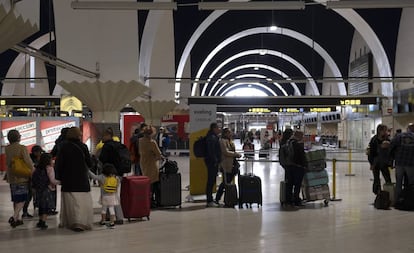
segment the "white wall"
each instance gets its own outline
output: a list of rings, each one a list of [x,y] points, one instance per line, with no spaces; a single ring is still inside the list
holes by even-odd
[[[54,1],[56,27],[57,57],[76,65],[95,72],[99,64],[100,80],[104,82],[109,80],[114,81],[124,80],[126,81],[137,80],[138,76],[138,20],[136,11],[109,11],[87,10],[73,10],[70,6],[71,0]],[[57,81],[65,80],[66,82],[86,80],[86,78],[58,68],[57,75]]]

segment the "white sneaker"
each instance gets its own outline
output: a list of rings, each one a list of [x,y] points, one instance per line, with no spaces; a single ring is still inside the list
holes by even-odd
[[[220,207],[220,205],[218,203],[214,202],[208,202],[206,206],[207,207]]]

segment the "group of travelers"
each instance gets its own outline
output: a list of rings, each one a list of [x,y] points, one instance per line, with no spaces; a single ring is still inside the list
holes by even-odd
[[[116,139],[112,128],[105,129],[101,143],[97,145],[98,154],[91,154],[87,146],[82,141],[82,131],[77,127],[63,128],[50,153],[46,153],[39,145],[33,146],[31,155],[25,146],[19,143],[21,136],[18,130],[9,130],[7,137],[10,144],[5,149],[7,168],[5,178],[10,186],[11,194],[14,210],[13,214],[9,219],[10,226],[14,228],[23,224],[22,218],[33,218],[33,215],[28,213],[29,202],[33,199],[34,208],[38,208],[39,221],[35,226],[41,229],[47,229],[47,216],[57,214],[56,207],[56,186],[61,184],[61,195],[59,227],[66,228],[79,232],[92,229],[93,221],[93,208],[90,181],[92,179],[97,181],[101,188],[100,202],[102,207],[100,224],[110,227],[123,223],[123,217],[119,193],[121,178],[124,174],[120,169],[116,149],[120,138]],[[156,131],[154,127],[142,123],[132,138],[130,150],[135,175],[144,175],[150,178],[153,195],[151,199],[153,207],[157,205],[156,199],[159,177],[159,162],[164,156],[155,139]],[[17,174],[13,168],[16,158],[21,159],[31,172],[30,176]],[[90,169],[98,166],[101,169],[93,171]],[[97,158],[99,165],[95,164],[93,157]],[[111,183],[107,183],[109,178],[114,179]],[[109,216],[109,223],[107,223],[107,212]],[[166,153],[166,146],[162,150]]]
[[[374,178],[372,190],[374,194],[378,194],[381,190],[380,172],[382,175],[386,184],[392,184],[390,173],[390,169],[395,168],[395,195],[394,197],[396,206],[402,199],[402,191],[414,185],[414,123],[409,123],[405,133],[398,129],[395,135],[391,140],[389,128],[383,124],[377,125],[376,134],[371,138],[367,152],[368,158],[373,175]]]
[[[206,207],[221,207],[220,201],[222,197],[224,189],[224,185],[232,182],[237,173],[234,169],[234,160],[241,157],[241,154],[235,151],[235,145],[233,141],[233,134],[229,128],[225,128],[221,130],[217,123],[211,123],[206,138],[206,153],[204,160],[207,168],[206,197]],[[215,199],[213,197],[213,188],[216,182],[216,178],[219,171],[225,174],[216,194]]]
[[[14,228],[23,224],[22,218],[34,217],[26,211],[30,201],[33,197],[34,206],[38,209],[39,222],[35,226],[41,229],[47,229],[47,217],[56,213],[56,185],[61,184],[61,202],[59,226],[78,231],[91,230],[93,222],[93,211],[90,178],[96,180],[101,187],[100,202],[102,206],[100,224],[112,227],[116,224],[123,224],[123,218],[119,195],[120,182],[123,174],[120,170],[116,153],[118,142],[114,140],[114,133],[111,127],[104,130],[101,149],[99,153],[99,162],[103,164],[100,174],[89,171],[93,164],[88,148],[82,141],[82,131],[77,127],[63,128],[50,154],[44,152],[40,146],[34,146],[30,155],[25,146],[20,143],[21,134],[16,130],[10,130],[6,136],[10,144],[5,149],[7,167],[6,178],[10,186],[14,214],[9,219],[10,226]],[[374,178],[372,190],[375,195],[381,190],[380,173],[382,173],[386,183],[392,183],[389,168],[396,167],[396,187],[395,194],[397,201],[404,188],[414,185],[414,124],[410,123],[406,132],[396,134],[391,140],[387,126],[382,124],[378,125],[376,135],[371,138],[367,155]],[[206,153],[204,160],[207,168],[206,207],[219,207],[225,184],[231,183],[239,172],[234,168],[235,160],[242,155],[236,151],[231,130],[227,128],[221,130],[217,123],[211,123],[206,138]],[[166,150],[163,145],[164,129],[161,128],[157,139],[155,128],[142,123],[131,138],[130,150],[135,174],[149,177],[151,184],[151,199],[153,208],[157,206],[156,202],[159,185],[159,161],[164,158]],[[295,164],[285,166],[286,194],[286,204],[293,206],[301,206],[300,191],[306,167],[306,163],[303,139],[303,132],[286,129],[282,135],[280,146],[290,142],[293,147]],[[22,159],[26,165],[32,172],[32,177],[19,175],[12,169],[16,158]],[[213,190],[219,170],[224,176],[214,199]],[[109,213],[109,224],[107,224],[107,213]]]

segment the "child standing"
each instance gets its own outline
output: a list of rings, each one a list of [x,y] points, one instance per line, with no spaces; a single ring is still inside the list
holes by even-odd
[[[39,160],[34,172],[32,176],[32,185],[36,192],[37,203],[39,208],[38,211],[39,217],[39,221],[35,226],[43,230],[48,228],[48,225],[46,224],[47,216],[51,211],[56,209],[56,185],[61,183],[55,179],[55,174],[54,169],[52,163],[52,156],[47,153],[42,153]]]
[[[100,225],[106,225],[106,216],[107,211],[109,211],[110,217],[110,223],[106,226],[113,228],[115,224],[115,206],[120,204],[117,195],[117,190],[119,183],[117,176],[117,171],[113,164],[105,163],[102,168],[102,174],[96,176],[93,172],[89,171],[89,174],[91,178],[98,181],[101,188],[101,193],[100,202],[102,206],[101,217]]]

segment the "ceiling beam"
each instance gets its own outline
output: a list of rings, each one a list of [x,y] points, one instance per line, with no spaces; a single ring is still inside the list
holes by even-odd
[[[305,1],[258,1],[250,2],[252,1],[246,2],[202,2],[204,1],[198,3],[198,9],[201,10],[301,10],[305,9]]]
[[[366,9],[389,8],[413,8],[414,6],[414,0],[347,0],[345,1],[327,1],[326,4],[326,8],[331,9],[350,9],[348,8],[357,9]]]
[[[86,10],[144,10],[177,10],[177,2],[138,2],[116,1],[72,1],[71,6],[73,9]]]

